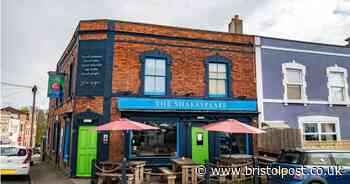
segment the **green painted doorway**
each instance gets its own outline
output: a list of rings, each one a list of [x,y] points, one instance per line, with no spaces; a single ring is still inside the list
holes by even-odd
[[[91,160],[96,159],[97,147],[97,132],[94,130],[90,130],[96,126],[80,126],[78,132],[78,139],[77,154],[76,175],[79,176],[91,176]]]
[[[201,164],[204,164],[207,159],[208,161],[209,156],[208,135],[208,131],[205,130],[197,127],[192,127],[192,159],[197,162]]]

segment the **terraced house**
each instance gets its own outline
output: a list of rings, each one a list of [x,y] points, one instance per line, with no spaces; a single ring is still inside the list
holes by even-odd
[[[264,37],[256,37],[257,82],[258,104],[260,113],[259,120],[262,126],[276,128],[299,128],[301,131],[301,142],[306,143],[305,145],[311,141],[317,145],[321,146],[328,142],[345,145],[349,146],[350,112],[349,84],[350,80],[349,76],[350,68],[350,46],[346,46],[323,44],[289,40]]]
[[[222,119],[234,118],[251,125],[257,125],[254,37],[241,34],[241,21],[235,16],[230,25],[231,32],[217,32],[175,27],[111,20],[89,20],[80,22],[70,42],[59,61],[55,72],[65,74],[64,97],[61,99],[51,99],[49,113],[48,148],[49,158],[60,167],[70,172],[71,176],[89,176],[91,171],[91,160],[118,160],[125,156],[131,160],[146,160],[148,165],[161,165],[169,163],[169,159],[185,156],[200,162],[226,152],[227,148],[223,146],[229,135],[221,133],[207,132],[197,127]],[[129,132],[124,135],[119,132],[96,132],[90,128],[118,119],[122,117],[159,127],[161,131]],[[251,135],[237,134],[235,138],[239,153],[254,153],[254,141]]]

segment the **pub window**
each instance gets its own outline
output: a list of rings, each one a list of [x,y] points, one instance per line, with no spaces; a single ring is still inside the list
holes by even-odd
[[[208,64],[209,72],[208,80],[209,84],[209,96],[216,97],[220,97],[227,96],[227,64],[221,63],[210,63]]]
[[[224,133],[220,133],[220,154],[242,154],[246,153],[246,145],[247,147],[246,139],[246,135],[244,134],[234,134]]]
[[[146,58],[145,61],[144,83],[144,94],[149,95],[165,95],[166,93],[166,61],[165,59],[153,58]]]
[[[177,127],[176,123],[162,123],[148,122],[149,125],[158,127],[161,130],[151,131],[133,131],[131,137],[131,142],[132,140],[131,147],[132,147],[131,156],[136,157],[160,156],[176,156],[177,150],[176,151],[177,145]]]

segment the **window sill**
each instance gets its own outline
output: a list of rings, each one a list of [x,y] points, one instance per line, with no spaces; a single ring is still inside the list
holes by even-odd
[[[166,96],[166,94],[164,93],[144,93],[144,96]]]
[[[304,104],[302,105],[307,106],[308,102],[307,104],[307,100],[284,100],[284,105],[293,104]]]
[[[350,102],[329,102],[329,106],[331,107],[336,106],[345,106],[350,107]]]
[[[208,95],[209,98],[228,98],[228,96],[226,95]]]

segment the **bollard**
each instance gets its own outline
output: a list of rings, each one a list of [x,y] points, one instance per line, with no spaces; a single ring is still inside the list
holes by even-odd
[[[125,156],[122,161],[122,184],[127,184],[127,178],[126,174],[127,168],[127,162]]]

